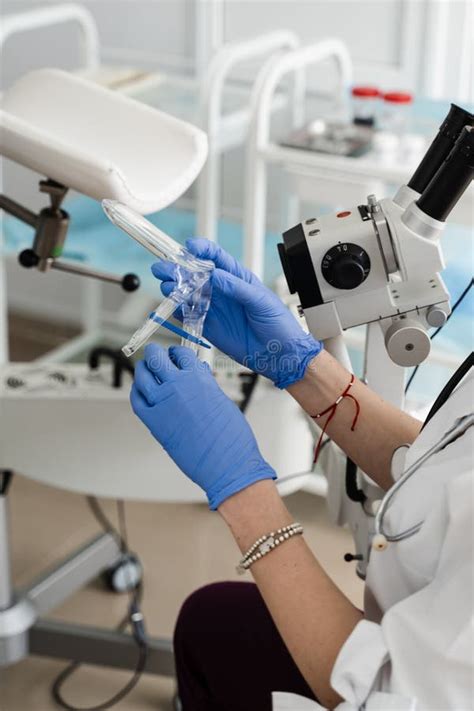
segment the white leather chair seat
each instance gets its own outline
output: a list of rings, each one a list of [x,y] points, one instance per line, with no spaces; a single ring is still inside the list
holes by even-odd
[[[4,95],[0,103],[1,117],[0,152],[8,158],[95,199],[111,198],[119,200],[143,214],[154,212],[169,205],[185,192],[200,172],[207,155],[207,137],[200,129],[132,99],[97,85],[85,79],[57,69],[43,69],[25,74]]]

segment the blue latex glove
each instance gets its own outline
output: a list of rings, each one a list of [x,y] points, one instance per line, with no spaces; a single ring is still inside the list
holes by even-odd
[[[305,333],[295,318],[276,295],[269,289],[251,272],[240,265],[234,258],[213,242],[203,239],[196,238],[186,241],[186,247],[196,256],[214,261],[216,268],[211,276],[213,288],[211,303],[204,327],[204,336],[220,350],[252,370],[269,378],[280,388],[285,388],[301,379],[310,361],[321,351],[323,346],[309,334]],[[175,287],[174,275],[175,267],[170,262],[160,261],[152,266],[153,275],[162,280],[161,288],[164,295],[168,296]]]
[[[215,510],[226,498],[260,480],[277,478],[274,469],[263,459],[249,424],[238,408],[224,393],[218,385],[207,364],[201,362],[189,348],[179,346],[171,347],[168,352],[156,344],[148,344],[145,349],[145,360],[138,363],[135,370],[135,378],[131,393],[131,403],[134,411],[183,472],[206,492],[211,510]]]

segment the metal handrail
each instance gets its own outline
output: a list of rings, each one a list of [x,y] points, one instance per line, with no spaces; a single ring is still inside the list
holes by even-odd
[[[299,46],[299,38],[293,32],[282,30],[263,34],[242,42],[234,42],[223,45],[214,55],[202,79],[199,98],[199,123],[209,138],[209,156],[198,182],[197,199],[197,221],[198,233],[204,235],[209,239],[216,239],[216,225],[218,217],[219,189],[219,132],[223,116],[223,93],[232,70],[238,65],[246,61],[258,58],[280,50],[293,50]]]
[[[255,83],[251,101],[252,117],[247,146],[245,185],[244,244],[244,264],[259,276],[263,276],[266,199],[266,158],[264,153],[270,145],[271,107],[276,90],[283,77],[290,73],[300,74],[309,67],[329,59],[334,60],[338,71],[338,82],[335,90],[335,94],[343,98],[352,80],[352,64],[349,52],[345,44],[337,38],[330,38],[320,42],[300,48],[269,60],[260,73]],[[293,128],[304,121],[304,102],[298,100],[293,116]]]
[[[81,5],[73,3],[67,3],[3,16],[0,28],[0,54],[6,42],[14,35],[64,23],[71,22],[77,23],[81,32],[81,49],[83,64],[81,68],[88,70],[94,70],[98,67],[100,54],[99,35],[93,15]]]

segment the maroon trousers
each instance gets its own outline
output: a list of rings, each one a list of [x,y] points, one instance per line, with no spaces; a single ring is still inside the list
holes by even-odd
[[[251,583],[225,582],[207,586],[194,592],[185,602],[178,617],[174,639],[179,694],[184,711],[271,711],[271,691],[292,692],[314,699],[313,694],[297,668],[271,618],[256,586]]]

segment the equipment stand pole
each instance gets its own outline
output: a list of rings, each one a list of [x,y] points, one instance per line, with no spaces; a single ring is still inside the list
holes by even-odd
[[[11,578],[9,540],[7,501],[8,488],[12,477],[12,472],[8,471],[0,470],[0,611],[8,608],[12,605],[13,594]]]

